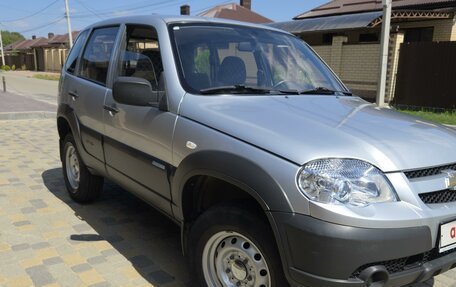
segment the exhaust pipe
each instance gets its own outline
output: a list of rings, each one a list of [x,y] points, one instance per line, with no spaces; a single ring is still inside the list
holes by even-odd
[[[381,287],[385,286],[385,285],[389,279],[389,274],[385,267],[381,265],[376,265],[378,266],[372,266],[365,269],[360,273],[359,278],[364,281],[367,287]]]

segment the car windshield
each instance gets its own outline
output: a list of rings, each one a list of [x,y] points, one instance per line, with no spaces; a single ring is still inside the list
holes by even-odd
[[[305,43],[292,35],[272,30],[233,25],[211,24],[175,24],[170,27],[175,42],[178,62],[182,84],[188,92],[203,94],[235,93],[242,94],[255,94],[300,93],[304,94],[308,91],[317,91],[309,94],[318,94],[318,91],[337,91],[348,92],[335,77],[327,67]]]

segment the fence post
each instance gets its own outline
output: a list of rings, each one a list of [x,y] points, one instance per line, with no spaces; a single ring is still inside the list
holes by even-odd
[[[397,75],[398,65],[400,54],[400,47],[404,40],[404,33],[399,32],[397,33],[391,34],[390,39],[390,47],[388,60],[386,86],[385,101],[389,103],[394,99]]]
[[[5,76],[2,76],[3,90],[3,92],[7,93],[6,92],[6,83]]]

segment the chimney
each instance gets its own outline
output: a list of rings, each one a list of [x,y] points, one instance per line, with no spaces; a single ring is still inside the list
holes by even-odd
[[[183,15],[190,15],[190,6],[188,5],[182,5],[180,8],[180,14]]]
[[[35,40],[36,39],[36,35],[32,35],[32,40]]]
[[[54,37],[54,33],[50,33],[52,32],[48,33],[48,39],[50,39]]]
[[[251,10],[251,0],[240,0],[240,5],[247,9]]]

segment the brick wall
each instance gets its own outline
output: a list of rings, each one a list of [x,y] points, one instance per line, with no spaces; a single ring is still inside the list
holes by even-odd
[[[378,44],[356,44],[352,45],[348,44],[341,44],[341,39],[334,39],[336,46],[314,46],[312,47],[333,70],[349,88],[356,92],[360,95],[368,98],[373,97],[376,92],[378,76],[380,45]],[[337,53],[336,49],[341,49]]]
[[[331,46],[314,46],[312,47],[315,51],[325,62],[329,64],[331,57]]]
[[[343,81],[353,90],[359,90],[376,91],[378,78],[380,45],[378,44],[360,44],[356,45],[344,45],[342,48],[342,54],[340,76]]]
[[[446,19],[444,20],[434,20],[424,21],[410,22],[398,23],[400,29],[415,28],[428,27],[434,27],[433,41],[456,41],[456,26],[455,19]]]

